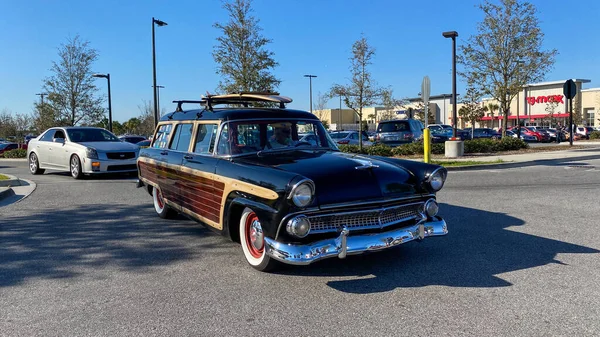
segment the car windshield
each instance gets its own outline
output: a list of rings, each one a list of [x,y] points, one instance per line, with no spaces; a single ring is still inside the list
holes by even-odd
[[[410,127],[408,122],[406,121],[397,121],[399,122],[380,123],[378,127],[378,132],[393,132],[410,131]]]
[[[224,155],[256,154],[259,152],[270,152],[289,151],[298,149],[309,150],[320,149],[333,150],[338,151],[337,147],[327,132],[319,121],[309,120],[259,120],[253,121],[249,120],[238,122],[228,122],[223,125],[217,146],[217,154]]]
[[[121,142],[121,140],[117,137],[108,131],[103,129],[89,128],[82,128],[78,129],[67,129],[67,133],[71,142],[81,143],[86,142]]]

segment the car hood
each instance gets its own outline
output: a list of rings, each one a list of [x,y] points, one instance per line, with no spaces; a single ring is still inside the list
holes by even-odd
[[[119,151],[138,151],[140,147],[135,144],[124,142],[111,142],[103,141],[101,142],[89,142],[77,143],[84,146],[96,149],[98,151],[106,152]]]
[[[246,157],[241,160],[246,164],[266,166],[277,170],[281,170],[301,175],[312,180],[315,184],[316,202],[320,205],[349,202],[355,202],[386,198],[407,196],[415,193],[415,188],[413,175],[405,169],[390,163],[372,157],[336,152],[293,151],[282,153],[274,153],[259,157]]]

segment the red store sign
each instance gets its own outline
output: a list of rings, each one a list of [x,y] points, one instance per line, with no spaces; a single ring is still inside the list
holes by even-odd
[[[564,95],[550,95],[548,96],[526,97],[527,102],[531,105],[533,105],[537,103],[550,103],[554,102],[559,103],[564,103],[563,99]]]

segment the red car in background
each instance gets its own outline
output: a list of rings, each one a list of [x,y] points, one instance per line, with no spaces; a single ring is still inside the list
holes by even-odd
[[[0,155],[4,154],[4,152],[5,152],[16,149],[27,149],[27,145],[24,144],[20,145],[16,143],[0,143]]]
[[[536,131],[534,128],[530,127],[522,126],[521,129],[521,133],[527,135],[533,136],[536,137],[537,141],[540,142],[550,142],[550,138],[549,134]],[[507,130],[510,130],[516,133],[518,132],[518,128],[516,127],[512,127]]]

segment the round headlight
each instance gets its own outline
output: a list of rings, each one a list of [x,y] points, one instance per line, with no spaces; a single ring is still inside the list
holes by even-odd
[[[433,217],[436,216],[439,210],[439,207],[437,203],[434,199],[428,199],[424,205],[424,210],[425,214],[429,217]]]
[[[293,190],[292,193],[291,198],[294,204],[299,207],[303,207],[307,206],[311,202],[313,195],[313,189],[311,185],[307,183],[302,183]]]
[[[289,220],[286,227],[287,232],[292,235],[302,238],[306,236],[310,231],[310,227],[311,227],[309,219],[303,215],[299,215]]]
[[[428,179],[429,184],[432,190],[435,192],[439,191],[443,187],[445,180],[446,176],[444,171],[440,169],[436,169],[431,175]]]

